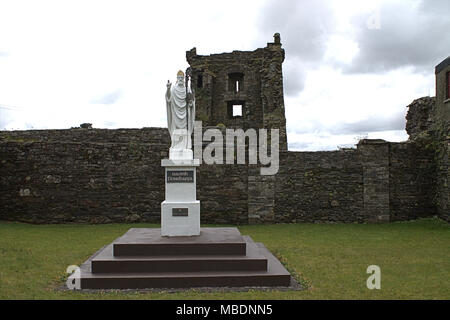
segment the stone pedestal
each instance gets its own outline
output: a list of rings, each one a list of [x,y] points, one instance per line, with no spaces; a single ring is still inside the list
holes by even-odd
[[[165,200],[161,205],[161,235],[170,237],[179,236],[196,236],[200,235],[200,202],[196,198],[196,169],[199,165],[199,159],[163,159],[161,164],[165,169]]]
[[[80,289],[133,289],[166,288],[213,287],[289,287],[291,283],[291,276],[281,263],[268,251],[263,244],[254,242],[250,237],[241,235],[237,228],[202,228],[199,236],[191,237],[163,237],[160,230],[155,228],[132,228],[124,235],[101,249],[80,266],[79,278]]]

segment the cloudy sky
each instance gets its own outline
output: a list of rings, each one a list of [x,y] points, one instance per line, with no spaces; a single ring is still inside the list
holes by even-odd
[[[0,129],[22,129],[69,128],[87,122],[98,128],[136,128],[166,125],[164,94],[167,79],[174,81],[178,70],[186,68],[185,51],[195,46],[198,54],[206,54],[256,49],[273,40],[273,34],[278,31],[287,56],[283,65],[285,100],[289,149],[294,150],[330,150],[355,144],[358,137],[381,138],[393,141],[406,140],[405,123],[406,106],[416,98],[435,94],[434,67],[450,54],[450,0],[364,0],[349,0],[183,1],[80,1],[39,1],[1,0],[0,5]]]

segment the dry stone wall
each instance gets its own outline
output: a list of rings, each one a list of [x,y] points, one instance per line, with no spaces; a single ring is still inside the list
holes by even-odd
[[[198,170],[197,194],[201,203],[202,223],[226,223],[231,224],[297,222],[381,222],[413,219],[435,214],[436,210],[434,189],[436,168],[433,153],[413,142],[393,143],[376,140],[364,140],[354,149],[326,152],[281,152],[279,173],[274,176],[260,176],[258,166],[238,165],[208,165],[203,163]],[[0,131],[0,219],[36,223],[160,222],[160,205],[164,198],[164,171],[160,164],[161,159],[167,157],[169,138],[167,130],[162,128],[126,129],[109,130],[103,129],[76,129],[63,130]]]
[[[363,198],[363,171],[360,154],[356,149],[347,151],[317,152],[285,152],[280,155],[280,170],[276,177],[275,202],[276,222],[363,222],[362,214],[364,209]]]
[[[390,221],[397,221],[413,219],[434,215],[436,214],[436,208],[434,203],[436,175],[436,169],[433,152],[423,149],[416,144],[412,143],[390,143],[389,175]]]

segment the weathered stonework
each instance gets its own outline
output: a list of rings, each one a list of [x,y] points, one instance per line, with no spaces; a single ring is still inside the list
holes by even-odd
[[[2,205],[0,219],[13,220],[37,223],[85,222],[96,223],[135,221],[159,221],[160,203],[164,197],[164,174],[160,166],[161,154],[167,150],[166,146],[141,143],[137,144],[127,143],[51,142],[1,142],[1,192]]]
[[[197,172],[197,197],[201,204],[201,223],[233,224],[238,225],[248,223],[247,179],[247,166],[243,165],[210,165],[202,164]]]
[[[248,194],[247,200],[248,210],[248,222],[252,224],[263,223],[270,223],[274,222],[276,213],[275,208],[275,188],[276,176],[260,175],[260,169],[256,166],[248,166],[247,176],[248,186],[247,194]]]
[[[196,47],[186,52],[186,57],[190,67],[186,72],[191,74],[192,84],[196,97],[196,120],[202,120],[204,126],[214,126],[223,125],[230,128],[255,129],[263,128],[270,129],[279,129],[280,150],[287,151],[286,123],[283,90],[282,65],[285,54],[281,46],[279,34],[275,34],[273,43],[268,43],[266,47],[257,49],[253,51],[234,51],[230,53],[214,54],[206,56],[196,54]],[[233,117],[231,108],[233,104],[242,105],[242,116]]]
[[[360,152],[356,150],[320,152],[284,152],[280,154],[280,169],[275,182],[275,222],[363,222],[364,205],[363,200],[363,171]]]
[[[450,57],[444,60],[435,68],[436,80],[436,103],[431,116],[433,123],[432,130],[433,134],[433,138],[436,142],[435,147],[436,156],[437,174],[436,205],[439,216],[450,222],[450,162],[450,96],[447,95],[447,91],[450,86],[446,78],[450,72]]]
[[[378,139],[374,140],[364,139],[359,142],[358,148],[361,152],[361,159],[363,167],[363,175],[364,221],[373,222],[388,222],[390,218],[389,201],[390,201],[389,186],[390,179],[389,174],[389,143],[383,140]]]
[[[434,159],[434,154],[428,150],[415,143],[389,143],[389,189],[390,221],[398,221],[407,220],[431,216],[436,214],[436,207],[434,202],[434,198],[436,189],[436,167]]]
[[[448,80],[450,69],[450,56],[435,67],[436,83],[436,97],[424,97],[413,101],[409,106],[406,129],[410,136],[409,140],[418,148],[423,150],[427,155],[432,157],[434,162],[434,173],[429,175],[428,183],[424,181],[423,185],[428,186],[432,193],[434,208],[438,216],[445,220],[450,221],[450,187],[449,189],[450,175],[449,161],[450,155],[450,97],[447,92],[449,85]],[[415,159],[418,166],[421,162],[421,158]]]
[[[355,149],[328,152],[281,152],[279,173],[274,176],[261,176],[258,166],[241,164],[215,165],[202,164],[197,170],[197,196],[201,203],[201,222],[238,224],[286,222],[374,222],[412,219],[435,214],[434,195],[434,154],[412,142],[399,143],[365,140]],[[55,223],[160,222],[160,204],[164,199],[164,171],[160,165],[161,158],[167,157],[169,142],[167,129],[159,128],[122,130],[77,129],[44,131],[40,130],[0,132],[0,198],[3,204],[0,210],[0,219],[38,223]],[[158,142],[145,143],[141,139]]]
[[[73,128],[69,129],[30,130],[4,131],[0,131],[0,142],[75,142],[82,143],[86,142],[93,143],[149,143],[155,145],[166,145],[170,143],[170,138],[167,129],[163,128],[121,129],[109,130],[111,129],[94,129]]]
[[[406,125],[406,130],[409,136],[409,139],[413,141],[417,139],[425,138],[422,135],[428,135],[432,134],[433,119],[432,119],[431,115],[436,102],[436,97],[423,97],[413,101],[408,107],[408,111],[406,117],[407,122]]]

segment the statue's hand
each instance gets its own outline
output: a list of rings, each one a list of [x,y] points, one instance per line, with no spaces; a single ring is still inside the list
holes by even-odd
[[[167,84],[166,87],[167,85],[167,89],[168,91],[171,87],[172,83],[171,84],[170,80],[168,80]]]

